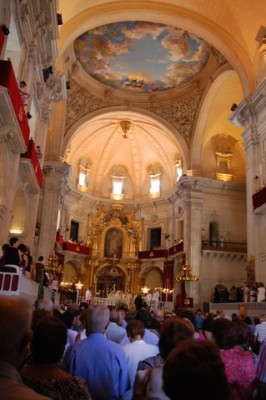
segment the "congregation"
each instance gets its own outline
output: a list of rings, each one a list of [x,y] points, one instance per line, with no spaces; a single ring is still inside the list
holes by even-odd
[[[52,271],[48,271],[43,263],[44,257],[40,255],[35,263],[34,261],[31,252],[30,248],[23,243],[21,243],[17,237],[11,237],[8,243],[3,244],[1,249],[2,253],[0,257],[0,269],[6,265],[14,265],[19,267],[23,275],[30,279],[31,279],[42,285],[49,287],[51,290],[58,291],[58,277]]]
[[[265,399],[266,375],[266,317],[262,316],[253,320],[249,318],[243,319],[236,315],[227,315],[221,311],[214,314],[203,315],[202,310],[176,309],[174,313],[156,309],[152,311],[146,303],[139,309],[117,309],[113,306],[91,305],[84,303],[79,307],[62,305],[58,308],[54,306],[51,300],[38,300],[33,307],[25,300],[14,297],[0,296],[0,312],[2,316],[2,322],[0,326],[0,383],[6,400],[15,399],[48,399],[125,400],[158,399],[163,400],[176,399],[191,400],[195,398],[207,400],[258,400]]]

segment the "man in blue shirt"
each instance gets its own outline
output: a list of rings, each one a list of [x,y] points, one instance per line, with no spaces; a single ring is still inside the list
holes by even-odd
[[[107,339],[105,335],[105,331],[109,322],[110,312],[108,308],[104,306],[98,305],[87,310],[87,338],[82,340],[74,345],[69,358],[68,370],[70,374],[84,378],[86,380],[88,389],[93,399],[94,400],[117,400],[121,398],[130,387],[128,368],[124,351],[121,346]]]

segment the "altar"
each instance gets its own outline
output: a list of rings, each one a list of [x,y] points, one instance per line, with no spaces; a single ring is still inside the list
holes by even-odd
[[[118,308],[124,305],[126,305],[128,309],[132,308],[133,304],[132,299],[132,295],[130,294],[126,294],[122,293],[120,294],[114,293],[116,294],[109,294],[108,297],[93,297],[92,300],[92,305],[97,305],[99,304],[107,306],[114,306]]]

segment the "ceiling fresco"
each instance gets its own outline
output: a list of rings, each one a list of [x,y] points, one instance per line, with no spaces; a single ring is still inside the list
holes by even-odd
[[[184,30],[166,25],[147,22],[132,22],[126,21],[102,26],[89,31],[83,34],[75,40],[74,45],[75,54],[83,68],[92,78],[112,88],[135,93],[150,93],[182,87],[199,74],[207,63],[209,55],[209,46],[206,42]]]

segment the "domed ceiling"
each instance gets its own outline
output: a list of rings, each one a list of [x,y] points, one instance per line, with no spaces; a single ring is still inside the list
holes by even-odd
[[[89,180],[87,193],[99,198],[108,199],[110,195],[111,176],[121,173],[125,178],[125,201],[146,201],[149,197],[149,177],[153,169],[161,173],[161,196],[168,196],[174,187],[177,179],[177,162],[181,161],[183,172],[189,167],[189,142],[186,135],[192,135],[194,119],[202,88],[207,82],[206,77],[213,73],[220,59],[225,62],[220,52],[216,60],[216,50],[205,41],[189,32],[172,26],[142,21],[135,22],[124,21],[100,26],[85,32],[74,41],[71,53],[81,67],[82,92],[79,83],[79,78],[75,78],[69,96],[68,118],[77,121],[83,119],[67,144],[65,158],[72,167],[72,181],[74,186],[78,179],[79,166],[84,162],[89,170]],[[226,122],[230,112],[230,106],[226,104]],[[214,122],[220,126],[221,111]],[[123,123],[127,123],[129,128],[126,132],[122,129]],[[84,86],[84,71],[89,78]],[[105,89],[112,94],[105,98]],[[100,99],[96,98],[99,93],[104,94]],[[191,89],[195,90],[190,100]],[[234,102],[237,96],[233,93]],[[202,79],[202,87],[198,85]],[[121,103],[122,108],[116,106]],[[161,107],[158,103],[162,100]]]
[[[96,80],[112,88],[124,91],[139,93],[150,93],[182,87],[199,74],[207,63],[209,55],[209,46],[206,42],[190,33],[179,28],[148,22],[123,21],[98,27],[83,34],[74,41],[74,53],[85,71]]]

